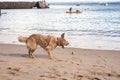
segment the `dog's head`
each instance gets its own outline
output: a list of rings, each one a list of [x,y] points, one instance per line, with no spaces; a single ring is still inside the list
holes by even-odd
[[[58,46],[62,46],[62,48],[65,48],[63,47],[69,45],[69,43],[65,38],[65,33],[64,33],[60,35],[62,36],[59,38],[58,39]]]

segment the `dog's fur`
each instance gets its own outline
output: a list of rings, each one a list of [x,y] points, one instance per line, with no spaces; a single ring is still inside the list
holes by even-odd
[[[39,34],[33,34],[28,37],[18,37],[18,40],[21,42],[25,42],[29,51],[28,52],[30,57],[33,58],[34,58],[33,53],[37,48],[38,44],[39,45],[48,52],[49,57],[52,58],[53,58],[52,52],[50,52],[58,46],[62,46],[63,49],[65,45],[66,46],[69,44],[68,41],[65,40],[64,35],[66,34],[62,33],[64,34],[61,34],[61,37],[57,37],[49,35],[47,36]]]

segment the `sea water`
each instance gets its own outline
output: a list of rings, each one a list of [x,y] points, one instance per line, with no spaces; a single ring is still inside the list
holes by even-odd
[[[10,43],[21,44],[23,43],[19,43],[17,39],[19,35],[20,36],[28,36],[34,33],[41,34],[50,35],[59,36],[63,33],[65,33],[65,38],[69,41],[70,45],[68,47],[84,48],[93,49],[99,49],[116,50],[120,50],[120,3],[118,2],[116,3],[108,3],[108,5],[102,5],[99,3],[81,3],[80,6],[76,6],[76,4],[75,3],[69,4],[70,3],[62,4],[50,4],[50,8],[46,9],[35,9],[37,8],[29,9],[3,9],[1,10],[2,14],[0,17],[0,43]],[[72,14],[66,13],[66,12],[71,6],[73,11],[79,10],[83,12],[80,14]]]

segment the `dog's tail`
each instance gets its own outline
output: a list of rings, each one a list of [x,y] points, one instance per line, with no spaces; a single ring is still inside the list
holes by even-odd
[[[18,36],[18,41],[21,42],[26,42],[28,38],[29,37],[24,37],[20,36],[19,38]]]

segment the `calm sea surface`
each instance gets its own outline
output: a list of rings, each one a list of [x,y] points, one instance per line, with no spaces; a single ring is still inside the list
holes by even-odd
[[[44,34],[49,35],[49,34],[57,36],[60,36],[61,33],[66,33],[66,38],[70,43],[69,47],[83,48],[96,49],[101,49],[116,50],[120,50],[120,3],[108,3],[108,5],[106,6],[101,5],[98,3],[91,3],[87,4],[82,4],[79,6],[74,5],[76,4],[69,4],[57,5],[53,5],[51,4],[49,9],[35,9],[37,8],[29,9],[6,9],[2,10],[2,14],[0,17],[0,43],[9,43],[22,44],[17,41],[17,37],[21,35],[22,36],[23,35],[27,36],[34,33]],[[81,14],[71,14],[65,13],[71,6],[75,12],[75,10],[80,10],[84,12]]]

